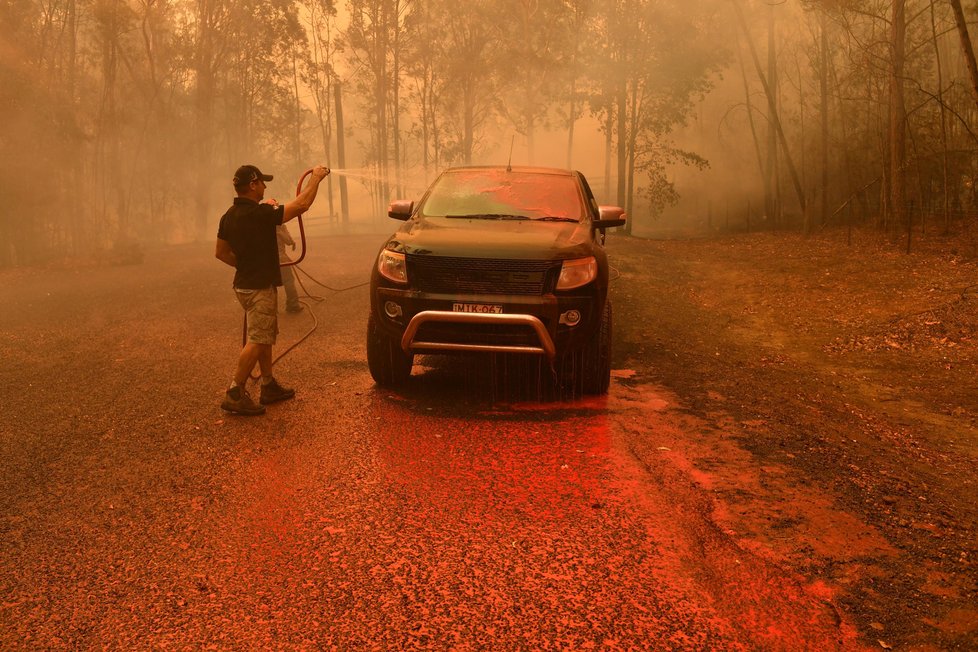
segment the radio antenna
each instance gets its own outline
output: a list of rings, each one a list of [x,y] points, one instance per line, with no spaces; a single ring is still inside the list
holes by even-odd
[[[509,162],[508,160],[506,171],[511,173],[512,169],[511,165],[512,159],[512,155],[513,149],[515,142],[515,134],[513,134],[511,142],[511,148],[509,156]]]

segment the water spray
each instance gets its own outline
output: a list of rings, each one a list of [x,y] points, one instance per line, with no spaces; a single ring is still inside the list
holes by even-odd
[[[344,169],[334,169],[330,169],[331,174],[357,180],[379,182],[384,181],[382,175],[373,172],[368,168]]]
[[[381,180],[381,176],[374,174],[368,174],[366,168],[352,169],[337,169],[327,168],[327,175],[336,175],[368,181],[377,181]],[[290,266],[295,266],[304,259],[307,249],[305,232],[303,219],[303,215],[299,214],[296,218],[299,229],[301,248],[299,256],[294,260],[287,262],[280,263],[281,267]],[[298,181],[296,189],[296,196],[301,195],[303,184],[308,176],[313,172],[313,168],[310,168],[301,175]]]

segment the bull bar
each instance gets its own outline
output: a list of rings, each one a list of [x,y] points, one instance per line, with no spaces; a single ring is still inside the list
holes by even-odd
[[[401,339],[401,348],[409,354],[419,350],[452,352],[460,351],[534,354],[545,355],[552,364],[556,354],[555,346],[549,332],[541,320],[530,314],[500,314],[470,313],[446,311],[423,311],[416,314],[409,323]],[[531,327],[539,341],[539,346],[524,346],[414,341],[419,329],[426,322],[473,324],[492,324],[526,326]]]

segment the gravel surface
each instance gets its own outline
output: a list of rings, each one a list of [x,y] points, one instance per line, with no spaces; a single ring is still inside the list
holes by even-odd
[[[211,244],[149,250],[142,265],[74,264],[0,272],[0,350],[0,546],[0,648],[9,649],[746,649],[973,648],[976,641],[973,395],[958,390],[946,415],[934,406],[929,385],[908,392],[905,359],[880,362],[878,347],[858,347],[863,310],[841,324],[822,317],[818,307],[831,301],[832,283],[801,287],[811,270],[770,241],[656,242],[611,237],[608,247],[621,274],[613,288],[617,328],[614,379],[609,397],[545,402],[525,376],[517,390],[504,370],[479,358],[419,358],[410,386],[397,393],[376,388],[367,373],[363,340],[369,298],[363,284],[383,234],[314,238],[303,270],[341,293],[304,280],[310,293],[323,296],[298,315],[282,314],[279,352],[319,325],[275,367],[281,382],[297,388],[297,397],[256,418],[229,417],[218,409],[240,345],[240,311],[230,289],[230,270],[213,259]],[[907,413],[877,391],[892,376],[891,391],[918,408]],[[911,354],[939,366],[931,348]]]

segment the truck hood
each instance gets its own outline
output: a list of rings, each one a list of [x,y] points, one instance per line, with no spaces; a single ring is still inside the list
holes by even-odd
[[[511,258],[541,260],[546,259],[564,259],[588,254],[588,247],[591,237],[588,223],[548,222],[524,220],[497,220],[429,217],[408,222],[392,236],[387,245],[388,249],[411,255],[423,255],[478,258]]]

